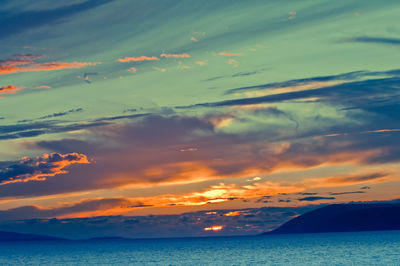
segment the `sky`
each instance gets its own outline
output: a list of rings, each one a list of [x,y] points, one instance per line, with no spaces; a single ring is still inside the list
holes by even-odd
[[[97,0],[55,1],[2,0],[0,9],[0,229],[13,229],[23,232],[39,232],[62,236],[73,228],[93,228],[77,231],[76,236],[95,236],[100,229],[93,224],[100,224],[104,234],[150,237],[256,233],[271,229],[289,219],[316,207],[334,203],[395,200],[399,198],[400,178],[400,52],[400,29],[398,25],[399,1],[320,0],[178,1]],[[123,230],[113,230],[122,224],[130,224]]]

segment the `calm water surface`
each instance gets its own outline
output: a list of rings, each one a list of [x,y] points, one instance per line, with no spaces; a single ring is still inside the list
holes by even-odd
[[[16,242],[0,243],[0,265],[7,265],[291,265],[400,265],[400,231],[341,233],[282,235],[262,237],[239,237],[203,238],[131,240],[133,241],[118,240],[43,242]]]

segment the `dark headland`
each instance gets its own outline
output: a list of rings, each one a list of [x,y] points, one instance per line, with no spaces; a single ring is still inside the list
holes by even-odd
[[[49,236],[32,234],[26,234],[11,232],[0,231],[0,241],[49,241],[62,240],[66,240],[66,239]]]
[[[311,211],[295,218],[285,223],[273,231],[263,233],[262,235],[298,233],[312,233],[335,232],[375,231],[384,230],[400,230],[400,204],[334,204]]]

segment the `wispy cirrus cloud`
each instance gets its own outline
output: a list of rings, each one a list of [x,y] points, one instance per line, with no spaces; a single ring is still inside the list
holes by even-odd
[[[190,56],[191,55],[186,53],[180,54],[169,54],[164,53],[160,54],[160,57],[167,58],[189,58]]]
[[[49,115],[43,116],[37,119],[44,119],[57,117],[64,116],[69,114],[78,112],[82,112],[84,110],[81,108],[77,108],[75,109],[71,109],[67,111],[63,112],[54,113]]]
[[[49,89],[52,87],[48,85],[38,85],[40,86],[36,86],[35,88],[40,89]]]
[[[150,61],[156,61],[161,60],[157,57],[153,56],[150,57],[146,56],[141,56],[137,57],[127,57],[118,59],[118,61],[124,63],[129,62],[133,62]]]
[[[395,112],[399,106],[393,100],[398,98],[397,91],[397,87],[400,77],[400,72],[396,70],[380,72],[367,72],[363,71],[353,72],[332,76],[318,77],[277,83],[263,84],[232,89],[228,90],[227,94],[242,92],[251,92],[248,97],[244,97],[213,102],[200,103],[187,106],[176,106],[180,109],[202,107],[220,107],[233,106],[254,105],[266,103],[281,103],[291,101],[306,101],[308,100],[322,102],[333,105],[339,105],[343,108],[354,109],[358,108],[375,112]],[[380,76],[379,78],[369,79],[364,78]],[[372,101],[371,95],[376,98]]]

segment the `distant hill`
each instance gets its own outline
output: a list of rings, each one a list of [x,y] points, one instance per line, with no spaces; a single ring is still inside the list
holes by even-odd
[[[0,241],[47,241],[62,240],[66,240],[66,239],[48,236],[31,234],[25,234],[12,232],[8,232],[0,231]]]
[[[272,234],[305,233],[339,232],[364,231],[387,230],[400,230],[400,204],[336,204],[323,207],[309,212],[295,218],[285,223],[278,228],[270,232],[263,233],[263,235]]]
[[[129,238],[127,238],[115,236],[116,237],[95,237],[87,239],[87,240],[92,241],[103,241],[118,240],[132,240]]]

